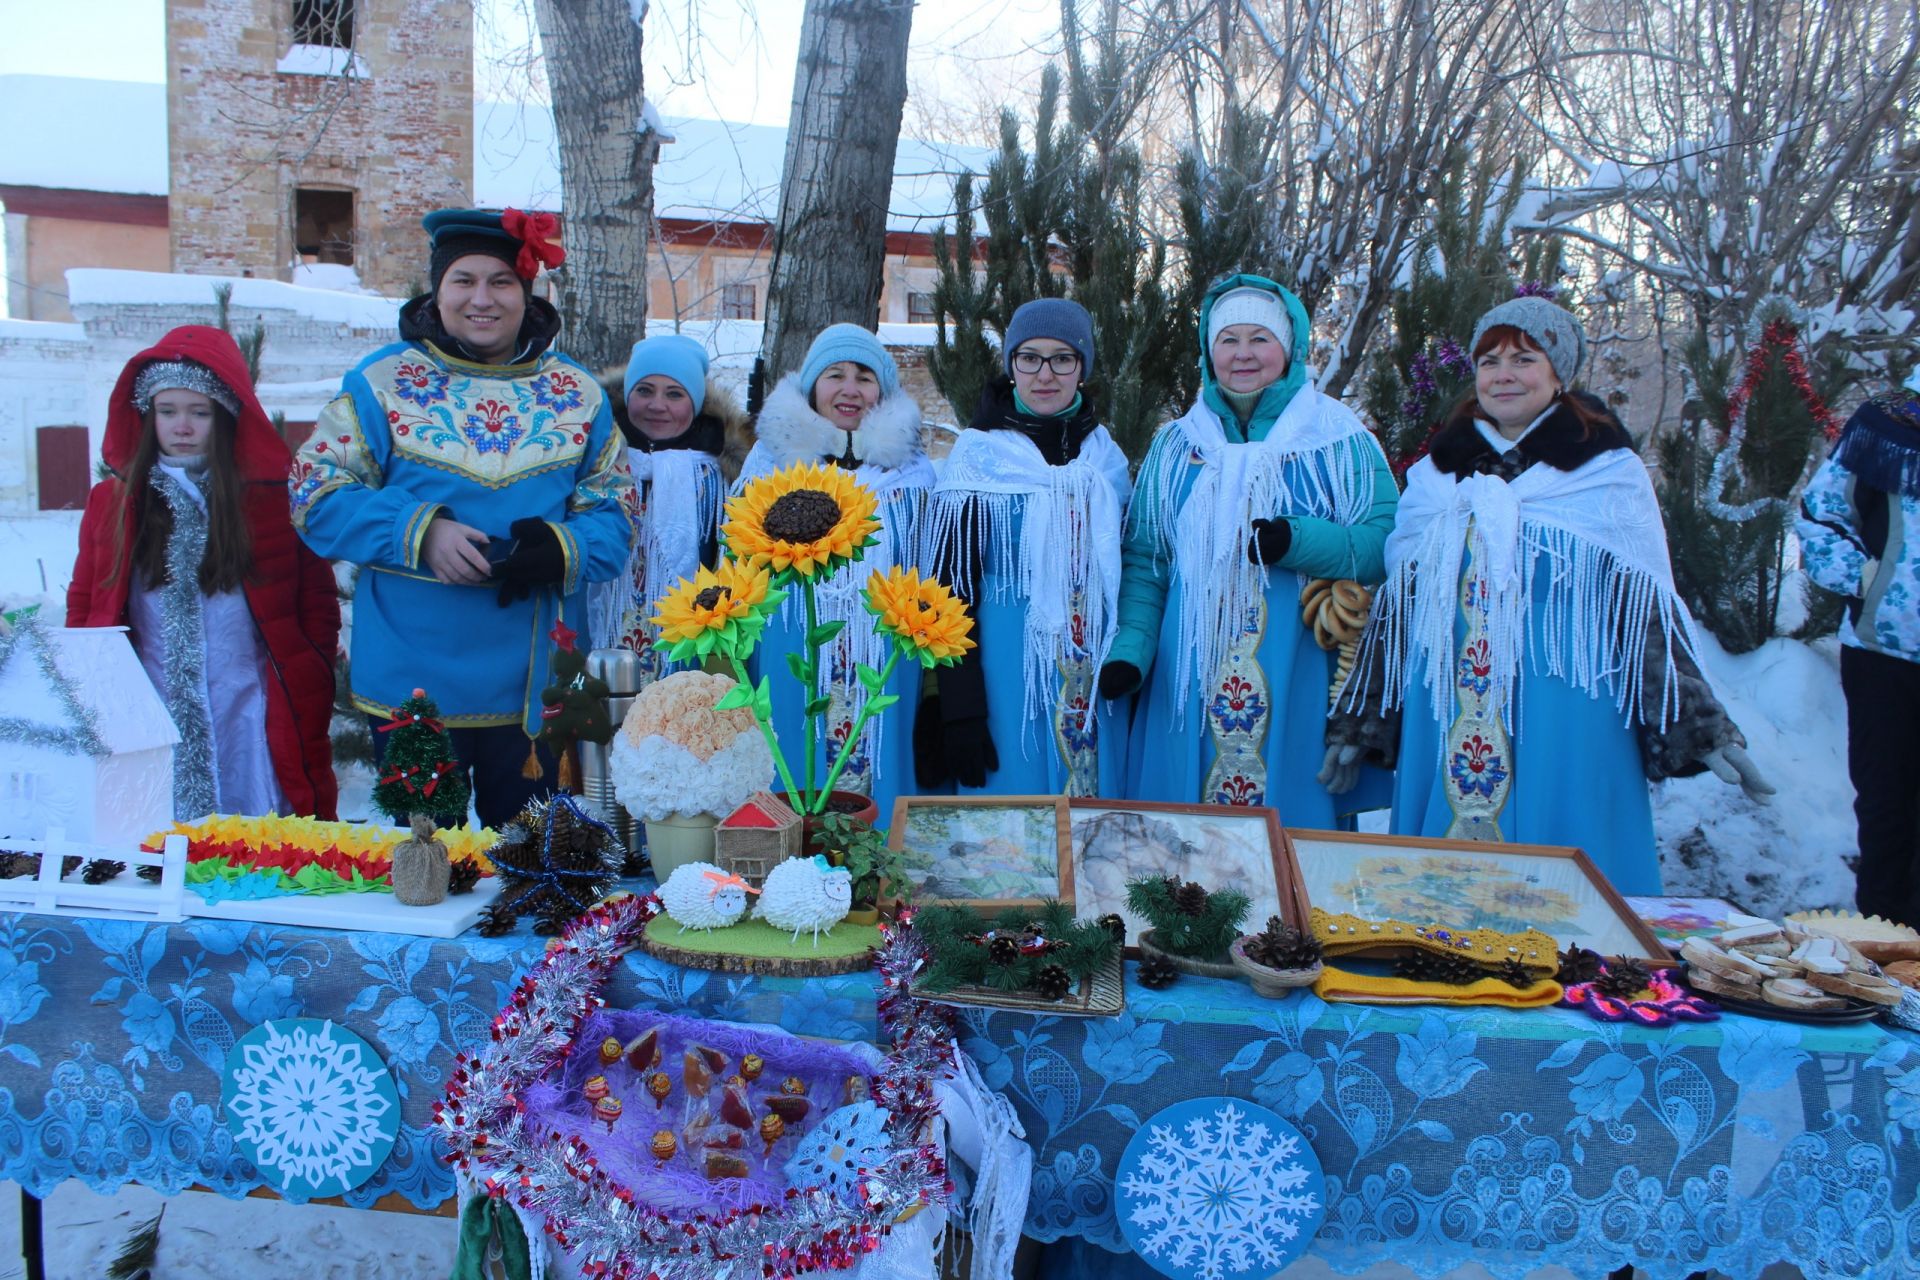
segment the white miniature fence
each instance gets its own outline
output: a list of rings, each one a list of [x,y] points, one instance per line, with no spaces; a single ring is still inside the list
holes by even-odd
[[[0,879],[0,911],[16,910],[37,913],[141,920],[165,924],[181,920],[188,841],[184,836],[169,835],[159,854],[66,840],[64,829],[49,828],[44,839],[21,839],[0,834],[0,850],[40,856],[38,875]],[[82,883],[80,867],[69,878],[62,875],[65,858],[76,856],[84,860],[109,859],[127,864],[127,869],[108,883],[96,885]],[[139,878],[136,870],[142,866],[160,866],[161,878],[157,883]]]

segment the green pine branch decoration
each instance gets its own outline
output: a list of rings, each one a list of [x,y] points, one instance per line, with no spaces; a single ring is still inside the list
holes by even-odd
[[[963,986],[975,986],[1010,992],[1031,991],[1042,971],[1058,964],[1078,984],[1110,961],[1119,946],[1110,933],[1096,923],[1075,921],[1071,907],[1050,900],[1035,913],[1011,908],[984,927],[979,914],[960,907],[931,907],[919,913],[915,922],[931,951],[932,961],[919,986],[932,993]],[[1043,938],[1050,944],[1043,953],[1030,946],[1032,938]]]
[[[1247,895],[1234,889],[1210,893],[1196,882],[1183,882],[1175,876],[1142,878],[1127,885],[1128,908],[1148,921],[1154,930],[1156,946],[1168,952],[1197,959],[1225,962],[1231,942],[1237,937],[1251,904]]]
[[[158,1258],[159,1230],[165,1209],[163,1204],[160,1212],[133,1232],[126,1240],[106,1271],[106,1280],[144,1280],[151,1275]]]

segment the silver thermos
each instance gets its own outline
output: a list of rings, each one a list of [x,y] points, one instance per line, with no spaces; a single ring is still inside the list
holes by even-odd
[[[629,855],[639,853],[642,831],[641,826],[615,797],[609,766],[610,746],[581,741],[579,747],[584,799],[613,827]],[[642,673],[640,656],[625,648],[602,648],[591,651],[587,660],[587,674],[605,681],[610,691],[607,703],[608,716],[617,734],[626,713],[640,689]]]

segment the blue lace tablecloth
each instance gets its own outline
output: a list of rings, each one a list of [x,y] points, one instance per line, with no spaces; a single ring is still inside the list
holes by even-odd
[[[1130,987],[1124,1016],[1087,1020],[978,1009],[962,1012],[962,1042],[990,1084],[1013,1100],[1037,1154],[1027,1231],[1043,1240],[1094,1244],[1106,1280],[1129,1273],[1112,1201],[1114,1164],[1140,1122],[1179,1099],[1216,1093],[1250,1097],[1295,1120],[1325,1168],[1331,1212],[1310,1252],[1345,1272],[1391,1257],[1430,1275],[1472,1260],[1503,1276],[1554,1262],[1586,1276],[1634,1262],[1662,1280],[1712,1268],[1744,1280],[1772,1260],[1791,1261],[1810,1277],[1920,1275],[1920,1039],[1873,1024],[1819,1027],[1736,1018],[1664,1031],[1602,1025],[1569,1011],[1330,1006],[1307,994],[1269,1002],[1238,982],[1185,978],[1164,993]],[[446,941],[200,920],[173,926],[24,915],[0,917],[0,1174],[41,1195],[71,1177],[103,1192],[134,1181],[170,1194],[200,1184],[237,1197],[262,1181],[236,1149],[218,1109],[220,1073],[231,1044],[260,1021],[293,1016],[332,1018],[380,1049],[399,1083],[403,1126],[389,1162],[346,1200],[366,1206],[394,1192],[425,1209],[452,1195],[451,1171],[434,1157],[426,1127],[457,1047],[473,1045],[544,940],[526,935]],[[837,1038],[872,1038],[875,1010],[871,978],[751,979],[679,969],[635,954],[606,993],[614,1005],[657,1007]]]

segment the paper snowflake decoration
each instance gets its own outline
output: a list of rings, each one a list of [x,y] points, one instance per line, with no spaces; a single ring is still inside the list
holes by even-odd
[[[397,1095],[389,1070],[364,1040],[324,1020],[293,1019],[267,1023],[240,1039],[230,1054],[223,1098],[230,1127],[249,1158],[284,1189],[311,1195],[340,1194],[360,1184],[384,1162],[391,1150],[399,1122]]]
[[[808,1133],[784,1167],[789,1184],[797,1188],[824,1187],[839,1199],[851,1197],[865,1170],[876,1169],[891,1156],[892,1145],[885,1131],[887,1113],[872,1101],[865,1101],[835,1110]]]
[[[1317,1159],[1293,1125],[1267,1109],[1235,1099],[1215,1097],[1183,1101],[1156,1114],[1131,1140],[1118,1168],[1119,1214],[1124,1234],[1137,1253],[1166,1276],[1221,1280],[1269,1276],[1302,1254],[1325,1214],[1324,1184]]]

